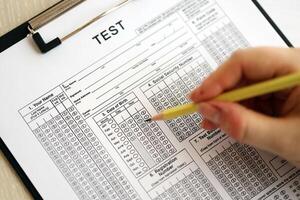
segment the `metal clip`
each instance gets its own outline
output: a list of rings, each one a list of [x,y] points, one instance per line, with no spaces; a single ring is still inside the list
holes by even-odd
[[[29,21],[29,24],[28,29],[38,47],[42,53],[45,53],[60,45],[61,43],[79,32],[88,26],[107,15],[116,10],[120,8],[128,3],[133,0],[124,0],[118,4],[103,12],[86,23],[68,34],[61,39],[57,37],[53,40],[47,43],[45,42],[41,36],[36,30],[49,22],[66,11],[85,0],[67,0],[69,1],[64,1],[60,2],[44,12],[36,17]]]

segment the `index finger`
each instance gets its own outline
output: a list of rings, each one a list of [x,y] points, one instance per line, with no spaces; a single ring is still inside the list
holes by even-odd
[[[205,80],[202,85],[201,85],[190,94],[191,101],[198,102],[209,100],[217,96],[225,91],[233,88],[243,81],[243,80],[254,81],[254,82],[272,78],[278,76],[290,73],[296,70],[295,63],[294,59],[300,61],[295,53],[294,50],[285,48],[250,48],[246,49],[237,51],[223,64]]]

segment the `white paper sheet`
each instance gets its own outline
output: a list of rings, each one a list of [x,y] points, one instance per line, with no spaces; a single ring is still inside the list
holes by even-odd
[[[136,0],[93,24],[45,55],[39,54],[28,37],[0,55],[1,114],[0,131],[1,136],[44,199],[300,199],[300,184],[299,171],[279,157],[239,144],[219,131],[207,132],[198,127],[202,117],[197,114],[166,122],[158,122],[144,123],[145,119],[163,109],[188,102],[186,95],[201,82],[236,49],[260,45],[287,46],[257,9],[251,1],[217,0],[151,0]],[[91,16],[114,2],[106,1],[99,5],[96,1],[87,1],[77,8],[46,26],[40,32],[49,39],[66,32],[70,28],[77,26],[72,17],[78,18],[85,13]]]

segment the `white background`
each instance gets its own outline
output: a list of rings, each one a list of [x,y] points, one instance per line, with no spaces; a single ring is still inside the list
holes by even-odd
[[[282,31],[295,47],[300,47],[300,0],[258,0],[261,4],[269,14]]]

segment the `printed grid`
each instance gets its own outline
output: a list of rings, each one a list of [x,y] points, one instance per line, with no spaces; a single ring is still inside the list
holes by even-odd
[[[251,199],[256,196],[265,189],[279,179],[277,178],[270,169],[255,149],[246,145],[242,145],[237,143],[233,143],[230,147],[225,149],[221,152],[216,155],[206,162],[207,165],[228,193],[233,199]]]
[[[221,28],[211,33],[200,42],[219,65],[223,63],[236,50],[244,48],[249,47],[249,45],[247,41],[244,37],[232,22],[226,24]]]
[[[83,200],[90,199],[140,199],[138,195],[119,168],[95,135],[73,105],[66,107],[63,101],[67,101],[64,95],[60,95],[60,99],[52,100],[54,107],[60,106],[60,112],[57,108],[57,115],[53,116],[50,120],[44,121],[45,122],[37,127],[33,132],[39,141],[71,186],[79,198]]]
[[[188,71],[185,71],[183,76],[177,73],[171,77],[171,84],[167,83],[164,79],[159,86],[155,86],[150,90],[153,94],[148,99],[157,112],[173,107],[180,105],[189,103],[187,96],[196,86],[200,85],[205,78],[212,70],[206,61]],[[202,120],[202,117],[197,113],[187,116],[179,117],[173,120],[166,121],[166,123],[170,129],[175,135],[179,142],[183,141],[195,133],[200,130],[199,124]],[[154,92],[154,87],[157,89],[158,87],[158,92]]]
[[[165,192],[164,192],[160,194],[156,194],[158,195],[154,200],[188,200],[220,200],[222,199],[218,192],[216,191],[214,187],[200,169],[199,168],[193,171],[191,170],[189,174],[187,174],[184,178],[180,180],[178,178],[178,182],[170,187],[171,188],[165,188]]]
[[[149,119],[150,115],[138,98],[134,97],[131,101],[119,108],[119,110],[97,122],[98,125],[115,148],[136,177],[138,177],[144,174],[153,167],[166,159],[176,152],[176,150],[165,135],[156,122],[145,122],[146,119]]]

